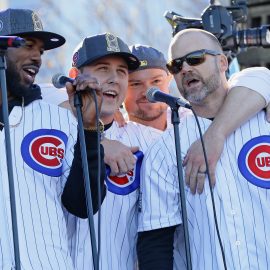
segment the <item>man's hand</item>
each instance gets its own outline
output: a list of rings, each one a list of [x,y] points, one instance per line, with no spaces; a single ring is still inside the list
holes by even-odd
[[[110,175],[115,175],[127,173],[129,171],[133,169],[136,163],[136,157],[132,154],[139,150],[139,147],[129,147],[117,141],[113,140],[103,139],[102,144],[104,148],[105,157],[104,158],[105,164],[106,164],[110,167],[111,171]]]
[[[123,115],[120,110],[117,110],[114,114],[114,119],[117,123],[119,126],[120,127],[124,127],[126,125],[126,121]]]
[[[91,127],[95,127],[96,123],[96,112],[94,104],[93,93],[92,91],[95,91],[97,96],[98,108],[100,112],[102,101],[102,97],[103,97],[100,85],[96,79],[88,75],[79,74],[76,78],[73,83],[66,83],[66,87],[69,98],[69,102],[73,112],[76,117],[76,109],[74,106],[74,101],[75,93],[80,91],[83,105],[82,107],[83,119],[84,127],[87,128]]]
[[[203,153],[202,145],[200,140],[197,140],[191,145],[183,162],[183,166],[185,167],[185,177],[187,186],[189,186],[192,193],[195,194],[196,190],[200,194],[203,192],[206,175],[206,165]],[[221,155],[225,141],[225,137],[217,135],[213,136],[211,134],[206,132],[203,137],[206,150],[207,157],[209,168],[209,172],[211,180],[211,186],[215,186],[214,185],[216,181],[215,175],[215,171],[217,163]]]

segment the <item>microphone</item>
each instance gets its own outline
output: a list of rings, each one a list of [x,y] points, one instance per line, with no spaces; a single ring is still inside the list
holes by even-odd
[[[69,82],[73,83],[74,79],[68,77],[60,73],[56,74],[52,77],[52,85],[53,83],[54,87],[59,88],[63,88],[67,82]]]
[[[175,107],[176,105],[190,109],[192,107],[188,101],[182,98],[172,96],[161,91],[157,88],[155,87],[151,87],[153,88],[149,88],[146,93],[146,97],[148,100],[148,101],[153,103],[158,102],[163,102],[167,104],[171,107]]]
[[[25,40],[22,38],[15,36],[0,36],[0,49],[6,49],[10,47],[19,47],[24,45],[25,44]]]

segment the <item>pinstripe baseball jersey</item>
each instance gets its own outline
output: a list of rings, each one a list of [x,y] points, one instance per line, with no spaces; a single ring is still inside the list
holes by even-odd
[[[137,156],[137,163],[135,169],[126,175],[115,177],[107,177],[106,183],[108,188],[107,193],[101,208],[101,250],[100,269],[105,270],[130,270],[135,269],[136,258],[137,221],[138,203],[140,176],[140,164],[142,156],[151,142],[161,135],[161,131],[135,123],[129,122],[126,126],[119,128],[115,121],[112,126],[106,131],[105,136],[109,139],[117,140],[128,146],[140,146],[140,152]],[[92,269],[92,262],[90,238],[87,220],[78,219],[76,234],[72,242],[74,248],[73,253],[76,267],[81,270],[87,270]],[[95,215],[95,227],[97,232],[97,215]]]
[[[36,100],[25,107],[24,112],[21,107],[15,106],[9,116],[10,125],[18,123],[23,113],[23,118],[18,126],[10,128],[12,151],[13,169],[20,251],[21,269],[34,270],[40,269],[53,270],[70,270],[74,269],[68,246],[66,223],[61,203],[60,197],[73,160],[74,145],[77,139],[77,121],[69,111],[57,106],[48,104],[40,100]],[[5,156],[4,129],[0,133],[0,216],[0,269],[11,270],[14,265],[12,241],[10,202],[8,186],[7,166]]]
[[[64,101],[68,101],[68,96],[67,92],[65,88],[58,89],[56,88],[51,84],[47,84],[43,83],[45,84],[39,84],[39,85],[41,89],[42,97],[43,101],[48,102],[46,103],[58,105],[64,102]]]
[[[269,248],[270,240],[269,228],[270,224],[270,213],[267,208],[270,203],[270,124],[266,122],[264,111],[260,113],[236,130],[226,141],[223,152],[216,169],[216,184],[213,190],[214,194],[218,224],[225,252],[226,260],[228,269],[270,269],[270,252]],[[173,130],[164,133],[160,139],[150,147],[145,156],[142,168],[142,181],[141,185],[142,199],[142,210],[139,216],[139,231],[147,231],[181,224],[180,204],[175,151]],[[224,269],[222,262],[221,254],[214,225],[213,212],[209,188],[207,182],[203,193],[194,195],[185,187],[192,262],[193,269],[207,270],[212,269]],[[179,129],[183,158],[192,143],[199,138],[198,128],[192,115],[184,119]],[[211,122],[207,119],[199,119],[203,132],[207,129]],[[175,237],[175,243],[180,242]],[[175,265],[174,269],[180,269]]]

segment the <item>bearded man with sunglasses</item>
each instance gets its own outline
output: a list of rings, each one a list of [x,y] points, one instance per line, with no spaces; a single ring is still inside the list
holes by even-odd
[[[267,269],[270,253],[268,245],[270,236],[267,230],[270,225],[270,217],[268,209],[270,195],[269,190],[269,162],[270,124],[266,121],[264,110],[258,113],[254,108],[250,108],[256,115],[237,129],[225,141],[224,149],[217,164],[215,173],[216,183],[213,192],[216,209],[217,222],[225,255],[227,269]],[[197,115],[203,132],[211,125],[213,119],[217,120],[217,115],[223,113],[221,108],[227,101],[228,91],[234,91],[234,86],[242,86],[237,89],[241,94],[244,86],[253,89],[260,88],[259,92],[266,98],[269,87],[269,71],[262,68],[248,69],[235,75],[228,83],[225,73],[228,67],[227,60],[217,39],[211,33],[198,29],[189,29],[180,32],[174,37],[170,45],[169,54],[170,61],[167,66],[169,70],[173,74],[180,92],[191,104]],[[186,255],[181,252],[179,243],[183,242],[182,236],[177,233],[177,229],[182,223],[175,152],[170,150],[174,148],[174,135],[172,129],[164,132],[161,138],[151,146],[145,155],[142,168],[141,192],[142,196],[139,220],[138,256],[140,269],[184,269],[177,266],[175,254]],[[210,185],[206,185],[201,194],[194,194],[190,186],[189,179],[186,178],[186,197],[191,256],[193,269],[225,269],[214,221],[213,208],[210,193]],[[187,153],[189,148],[199,137],[198,130],[194,116],[190,114],[184,119],[179,128],[183,158]],[[234,117],[234,113],[243,109],[228,112],[227,118]],[[238,108],[246,106],[245,102],[238,104]],[[199,171],[203,178],[205,178],[205,171]],[[216,140],[213,135],[212,140],[214,145]],[[250,90],[248,94],[252,95],[254,91]],[[265,98],[262,102],[265,106]],[[226,122],[220,124],[225,126]]]

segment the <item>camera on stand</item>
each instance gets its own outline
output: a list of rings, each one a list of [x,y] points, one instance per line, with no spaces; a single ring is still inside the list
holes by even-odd
[[[221,44],[223,49],[230,61],[237,55],[237,53],[248,47],[257,47],[270,48],[270,25],[264,25],[258,28],[243,29],[247,21],[248,8],[245,0],[235,0],[230,7],[221,6],[212,1],[210,3],[202,13],[200,18],[191,18],[185,17],[172,11],[173,12],[166,11],[164,15],[167,20],[171,25],[173,30],[173,36],[180,31],[189,28],[200,28],[212,33],[217,37]]]

